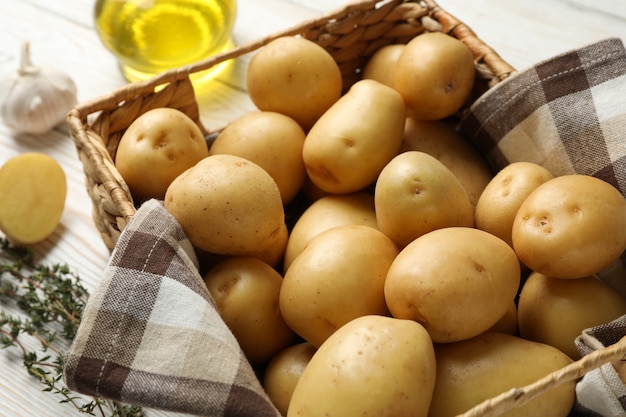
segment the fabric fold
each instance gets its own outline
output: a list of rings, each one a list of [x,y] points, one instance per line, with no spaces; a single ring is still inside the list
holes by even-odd
[[[81,393],[147,407],[204,416],[258,416],[276,417],[280,415],[265,393],[254,371],[241,350],[234,336],[221,319],[198,271],[197,259],[190,243],[178,223],[165,209],[160,201],[150,200],[141,206],[120,237],[99,286],[89,299],[80,328],[65,362],[65,382],[70,389]]]

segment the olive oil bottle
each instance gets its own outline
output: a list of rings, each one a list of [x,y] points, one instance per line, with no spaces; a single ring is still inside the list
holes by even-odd
[[[193,63],[234,47],[231,35],[236,13],[236,0],[97,0],[94,9],[95,27],[102,42],[118,59],[124,77],[130,82],[144,80],[169,69]],[[203,78],[210,75],[203,73]],[[215,72],[217,68],[208,71]]]

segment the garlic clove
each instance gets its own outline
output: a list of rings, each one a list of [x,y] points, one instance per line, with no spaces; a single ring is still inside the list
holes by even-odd
[[[30,58],[29,43],[25,42],[22,47],[22,54],[19,68],[13,73],[9,74],[3,79],[0,88],[0,97],[2,101],[0,105],[0,116],[6,125],[15,131],[36,134],[43,134],[65,120],[67,114],[77,103],[77,87],[73,80],[65,73],[53,67],[38,67],[33,65]]]

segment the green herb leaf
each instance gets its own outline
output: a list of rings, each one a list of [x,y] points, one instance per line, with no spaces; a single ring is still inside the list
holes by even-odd
[[[60,396],[60,403],[70,404],[79,412],[95,416],[126,417],[144,417],[140,407],[122,404],[97,398],[86,400],[70,391],[63,383],[64,353],[58,345],[66,346],[76,335],[89,294],[77,275],[65,264],[45,265],[37,262],[31,248],[11,244],[7,239],[0,237],[0,306],[11,303],[20,309],[22,314],[10,314],[0,307],[0,345],[3,349],[14,348],[21,352],[23,364],[27,372],[43,385],[42,390]],[[39,341],[39,350],[29,351],[22,339],[26,337]]]

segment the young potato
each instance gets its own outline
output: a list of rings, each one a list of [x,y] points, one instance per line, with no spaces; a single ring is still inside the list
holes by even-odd
[[[463,227],[449,227],[430,232],[416,239],[402,250],[390,266],[385,283],[384,294],[391,314],[398,318],[415,320],[426,328],[435,343],[447,343],[471,338],[486,331],[493,326],[505,315],[517,293],[520,282],[520,264],[512,248],[499,238],[478,229]]]
[[[256,251],[252,250],[249,255],[257,258],[275,268],[279,268],[284,258],[286,248],[289,237],[289,230],[286,223],[282,222],[278,231],[272,240],[273,243],[263,247]]]
[[[405,107],[401,96],[392,88],[373,80],[360,80],[324,114],[307,134],[303,149],[303,158],[307,172],[313,183],[321,189],[329,193],[342,194],[359,191],[372,184],[382,169],[397,153],[401,144],[405,120]]]
[[[115,166],[128,186],[136,203],[152,198],[163,199],[168,186],[180,174],[204,158],[209,154],[207,143],[200,129],[189,116],[179,110],[171,108],[157,108],[148,111],[135,119],[126,130],[120,140],[115,156]]]
[[[524,200],[515,217],[512,230],[512,238],[513,246],[520,260],[533,271],[553,277],[574,279],[596,274],[616,261],[626,249],[626,200],[617,188],[602,180],[591,176],[575,174],[556,177],[540,185]]]
[[[609,322],[626,314],[626,300],[617,292],[597,278],[592,276],[576,279],[565,279],[553,278],[534,272],[528,277],[523,286],[520,294],[518,311],[520,334],[523,338],[547,344],[555,347],[574,359],[579,359],[580,355],[575,345],[575,340],[585,329]]]
[[[282,416],[286,416],[293,392],[304,370],[310,361],[317,349],[307,342],[302,342],[290,346],[277,353],[266,366],[263,376],[263,387],[265,391]]]
[[[527,162],[515,162],[508,165],[498,172],[485,188],[478,201],[475,211],[475,226],[499,237],[504,240],[512,246],[512,231],[514,219],[521,205],[528,195],[540,185],[553,178],[552,174],[544,167],[535,163]]]
[[[402,53],[406,46],[405,44],[391,44],[382,47],[371,56],[364,68],[362,74],[362,78],[375,80],[391,87],[393,82],[393,69],[401,53]]]
[[[291,118],[280,113],[272,112],[255,111],[243,115],[226,126],[220,133],[210,147],[210,154],[228,154],[237,155],[256,163],[267,171],[276,182],[281,193],[281,197],[285,205],[292,201],[304,184],[306,173],[302,156],[302,150],[305,138],[305,133],[297,122]]]
[[[302,190],[303,194],[309,201],[313,202],[324,196],[328,195],[330,194],[322,190],[314,184],[311,180],[307,174]]]
[[[58,227],[64,210],[67,192],[67,186],[66,177],[63,169],[55,159],[45,154],[37,152],[30,152],[17,155],[7,160],[0,169],[0,229],[8,238],[17,243],[26,245],[40,242],[49,237]]]
[[[406,122],[403,140],[400,151],[419,151],[427,153],[436,158],[454,173],[466,191],[472,205],[476,206],[478,199],[487,185],[493,177],[492,171],[486,160],[471,143],[450,125],[440,121],[427,121],[408,118]]]
[[[283,232],[285,220],[284,210],[279,189],[272,177],[260,166],[239,156],[223,154],[208,156],[176,178],[168,188],[164,200],[165,207],[180,224],[193,245],[206,252],[225,255],[255,255],[259,253],[271,252],[271,248],[284,239]]]
[[[284,272],[308,243],[310,239],[321,232],[337,226],[353,224],[361,224],[378,229],[374,205],[374,199],[372,195],[364,192],[338,195],[326,195],[313,202],[300,216],[292,229],[287,242],[283,263]]]
[[[229,257],[210,269],[204,276],[204,281],[214,301],[221,318],[233,333],[249,362],[254,365],[266,364],[273,356],[291,344],[295,339],[295,335],[282,318],[278,305],[278,300],[282,279],[281,275],[269,265],[254,257]]]
[[[394,71],[393,86],[403,97],[407,105],[408,115],[419,120],[440,120],[452,115],[458,111],[468,98],[473,88],[475,77],[474,57],[471,51],[462,41],[441,32],[429,32],[416,37],[407,43],[406,47],[397,60]]]
[[[374,197],[377,222],[380,230],[388,236],[400,247],[404,247],[421,235],[440,228],[455,226],[473,227],[474,221],[474,210],[467,194],[461,183],[451,170],[434,157],[424,152],[416,151],[407,151],[397,155],[384,167],[377,180]]]
[[[384,282],[389,267],[398,253],[398,249],[389,238],[374,228],[363,225],[346,225],[331,228],[316,235],[293,261],[284,276],[280,294],[280,308],[287,324],[299,335],[314,346],[319,347],[330,335],[347,322],[357,317],[369,314],[389,315],[384,296]]]
[[[518,308],[514,299],[510,304],[506,312],[498,322],[485,332],[492,332],[503,333],[517,336],[519,335],[518,314]]]
[[[513,389],[533,383],[541,378],[570,364],[573,360],[552,346],[526,340],[512,335],[497,333],[485,333],[471,339],[447,344],[435,345],[435,353],[437,360],[436,382],[430,409],[429,417],[453,417],[464,413],[486,400]],[[567,417],[574,404],[576,381],[570,381],[548,391],[526,404],[515,408],[501,415],[508,417],[526,417],[531,416],[554,417]]]
[[[355,318],[337,330],[316,352],[303,372],[294,390],[286,417],[321,417],[330,416],[353,417],[372,416],[427,417],[435,383],[436,365],[433,344],[423,327],[412,321],[372,315]]]
[[[321,115],[341,96],[343,87],[342,75],[337,64],[329,53],[315,42],[301,37],[286,36],[271,41],[252,57],[247,67],[246,82],[249,96],[258,109],[265,111],[273,111],[287,115],[299,123],[305,131],[309,130]]]

